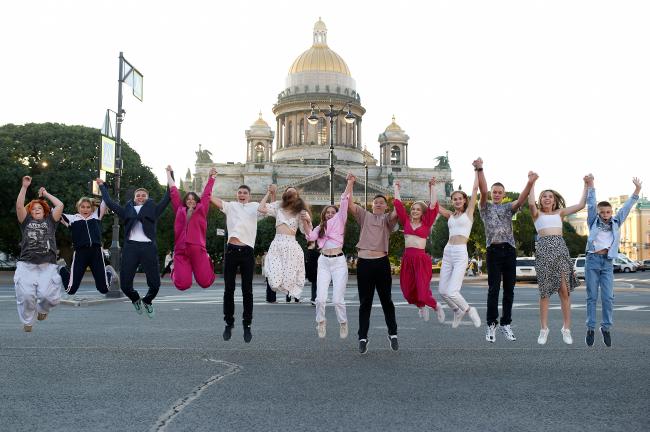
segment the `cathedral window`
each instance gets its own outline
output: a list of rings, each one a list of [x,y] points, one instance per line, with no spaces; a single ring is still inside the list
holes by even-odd
[[[324,145],[327,144],[327,129],[326,122],[324,118],[320,118],[317,126],[318,128],[317,132],[318,134],[318,144]]]
[[[299,144],[303,145],[305,142],[305,132],[304,119],[301,119],[299,125]]]
[[[401,161],[401,152],[399,147],[395,146],[394,145],[391,149],[391,153],[390,160],[391,165],[400,165]]]
[[[264,157],[264,147],[262,143],[257,143],[256,147],[255,148],[255,162],[258,163],[263,163],[265,158]]]
[[[292,136],[293,129],[292,128],[292,121],[290,121],[288,122],[287,131],[287,143],[289,146],[293,143]]]

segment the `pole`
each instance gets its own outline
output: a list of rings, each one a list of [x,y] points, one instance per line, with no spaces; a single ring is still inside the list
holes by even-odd
[[[115,161],[114,190],[115,201],[119,203],[120,195],[120,183],[122,167],[121,150],[121,125],[123,120],[122,101],[122,81],[124,69],[124,61],[123,52],[120,52],[119,59],[118,94],[118,108],[116,116],[116,138]],[[112,240],[110,250],[111,265],[119,275],[120,272],[121,250],[119,241],[120,229],[118,216],[115,213],[114,217],[112,231]],[[123,296],[119,285],[120,283],[119,278],[114,278],[113,282],[106,296],[114,298]]]
[[[365,174],[364,192],[365,200],[365,208],[367,211],[368,205],[368,167],[367,162],[364,162]]]
[[[329,117],[330,121],[330,165],[329,169],[330,173],[330,182],[329,186],[330,192],[330,205],[334,205],[334,170],[335,172],[334,163],[334,152],[333,121],[335,117],[335,114],[333,109],[333,105],[329,105],[330,109],[329,113],[326,115]]]

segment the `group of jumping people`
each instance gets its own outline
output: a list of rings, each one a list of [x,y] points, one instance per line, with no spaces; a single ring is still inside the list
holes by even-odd
[[[388,344],[393,351],[399,348],[394,304],[391,297],[392,279],[388,254],[390,234],[402,225],[405,247],[401,260],[400,287],[407,302],[416,306],[420,317],[427,322],[432,309],[440,323],[445,323],[445,311],[431,291],[432,259],[425,251],[426,241],[439,214],[448,221],[449,238],[443,254],[438,293],[453,314],[452,328],[457,328],[466,315],[475,327],[481,327],[479,312],[464,299],[461,289],[468,262],[467,244],[472,229],[474,212],[480,190],[479,213],[485,226],[488,280],[486,341],[495,343],[497,328],[509,342],[517,340],[511,326],[517,253],[511,217],[528,201],[536,230],[536,266],[540,298],[540,331],[537,343],[544,345],[548,337],[548,307],[551,294],[559,293],[563,318],[562,340],[572,345],[570,295],[578,284],[562,233],[562,218],[588,206],[589,235],[586,250],[587,316],[585,341],[590,347],[594,343],[596,303],[600,291],[603,314],[600,330],[605,344],[611,346],[613,294],[612,261],[618,256],[619,229],[639,195],[642,183],[634,177],[635,192],[615,215],[609,202],[596,202],[593,175],[583,176],[584,191],[580,203],[567,207],[561,195],[553,190],[543,190],[536,201],[534,187],[539,175],[531,171],[518,200],[505,201],[505,186],[497,182],[490,187],[491,202],[487,200],[488,191],[481,158],[474,160],[474,182],[470,196],[459,190],[451,193],[451,210],[438,204],[435,177],[429,180],[429,202],[415,201],[408,211],[400,199],[401,181],[394,181],[394,209],[388,213],[388,198],[380,193],[374,197],[370,211],[352,202],[356,177],[350,173],[338,206],[324,206],[319,225],[313,227],[309,207],[295,187],[287,187],[276,201],[277,185],[269,185],[260,203],[251,202],[251,189],[241,184],[235,201],[226,201],[213,195],[217,169],[212,168],[201,196],[191,191],[182,198],[175,184],[171,166],[166,167],[168,188],[159,203],[149,198],[148,190],[139,187],[124,207],[111,199],[106,183],[97,178],[103,201],[98,207],[92,198],[82,197],[76,204],[77,214],[63,214],[63,203],[41,186],[37,198],[24,205],[31,178],[25,176],[15,206],[22,233],[21,250],[14,278],[19,317],[26,332],[32,331],[35,320],[45,320],[52,307],[60,302],[62,284],[70,295],[75,293],[86,270],[90,266],[98,291],[106,293],[113,274],[106,269],[101,244],[101,219],[108,207],[124,223],[124,239],[120,271],[120,286],[138,314],[155,315],[153,303],[160,286],[156,231],[157,221],[171,201],[175,217],[172,281],[178,290],[187,290],[194,281],[205,289],[215,282],[214,266],[206,250],[207,214],[212,203],[226,215],[228,239],[225,251],[223,310],[225,325],[222,339],[230,341],[234,325],[236,274],[241,273],[243,339],[248,343],[252,340],[254,249],[259,217],[275,216],[276,234],[264,259],[263,271],[271,290],[299,300],[305,283],[305,255],[295,236],[299,229],[319,254],[310,279],[315,280],[316,330],[320,339],[327,336],[326,304],[330,287],[341,339],[349,336],[345,299],[349,271],[343,247],[347,217],[350,213],[361,227],[357,248],[357,279],[359,303],[359,353],[367,353],[370,317],[375,291],[379,297],[386,324]],[[56,228],[61,220],[71,229],[74,253],[69,277],[62,279],[57,265]],[[143,298],[132,286],[139,265],[145,271],[148,292]],[[500,288],[504,286],[500,320],[498,307]],[[316,254],[310,253],[312,265]]]

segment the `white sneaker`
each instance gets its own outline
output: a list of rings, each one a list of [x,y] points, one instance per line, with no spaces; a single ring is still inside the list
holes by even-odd
[[[470,307],[468,314],[475,327],[478,328],[481,326],[481,320],[477,310],[475,307]]]
[[[457,328],[459,325],[462,319],[465,314],[465,311],[460,311],[462,310],[458,309],[454,311],[454,316],[452,324],[452,328]]]
[[[572,338],[570,329],[565,329],[563,326],[561,330],[563,340],[565,344],[569,344],[569,345],[573,343],[573,339]]]
[[[429,311],[427,307],[425,306],[420,308],[419,309],[419,315],[425,322],[430,320]]]
[[[546,344],[548,335],[549,333],[549,329],[547,328],[543,329],[540,329],[540,331],[537,342],[538,342],[538,344],[542,345]]]
[[[510,325],[506,325],[504,326],[499,326],[500,330],[508,341],[516,341],[516,338],[513,331],[512,330]]]
[[[495,342],[496,338],[496,324],[492,324],[487,326],[486,331],[486,341],[493,343]]]
[[[435,310],[438,322],[442,324],[443,323],[445,322],[445,313],[443,308],[441,304],[437,304],[437,306]]]
[[[344,323],[340,323],[340,338],[343,339],[347,338],[348,334],[348,326],[347,322],[342,322]]]
[[[319,338],[325,338],[326,336],[326,320],[322,320],[324,321],[318,322],[317,327],[318,334]]]

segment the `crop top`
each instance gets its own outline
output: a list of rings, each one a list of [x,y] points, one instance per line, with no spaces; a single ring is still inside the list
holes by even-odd
[[[464,213],[457,217],[452,214],[449,218],[448,222],[449,236],[450,238],[458,235],[469,238],[471,232],[472,226],[472,222],[467,215],[467,213]]]
[[[534,226],[538,232],[543,229],[554,228],[562,228],[562,220],[559,214],[545,214],[540,212],[537,219],[534,222]]]
[[[427,211],[422,216],[421,221],[421,225],[415,229],[411,226],[410,219],[402,202],[398,199],[394,199],[393,203],[398,217],[398,219],[404,228],[404,235],[414,235],[426,239],[429,235],[431,231],[431,227],[434,223],[438,214],[439,208],[437,201],[434,208],[427,207]]]
[[[282,201],[277,201],[267,205],[267,213],[272,216],[276,217],[276,222],[275,226],[277,227],[283,224],[285,225],[290,229],[296,233],[299,228],[304,234],[303,224],[300,223],[300,214],[292,215],[285,212],[281,207]]]

